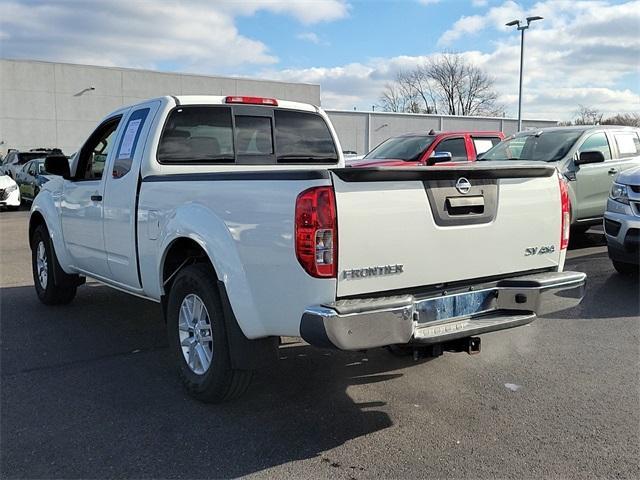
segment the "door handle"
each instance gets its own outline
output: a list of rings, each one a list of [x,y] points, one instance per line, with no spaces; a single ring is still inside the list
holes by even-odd
[[[101,202],[103,198],[102,195],[93,195],[89,198],[91,198],[91,201],[97,202]]]
[[[608,171],[609,176],[610,175],[613,175],[618,173],[618,169],[614,168],[610,168]]]

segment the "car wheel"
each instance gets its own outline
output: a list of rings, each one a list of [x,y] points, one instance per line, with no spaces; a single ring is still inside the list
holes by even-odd
[[[167,307],[167,329],[170,349],[178,366],[178,372],[187,391],[198,400],[210,403],[218,403],[239,397],[248,389],[252,376],[252,370],[236,370],[231,367],[228,342],[226,332],[224,314],[213,269],[207,264],[195,264],[182,269],[171,286]]]
[[[623,275],[635,275],[639,273],[640,267],[637,265],[626,263],[614,260],[612,260],[613,266],[617,272]]]
[[[47,305],[53,305],[66,304],[72,301],[76,294],[77,288],[77,276],[64,273],[59,267],[58,261],[49,237],[47,229],[44,225],[40,225],[35,230],[31,240],[32,256],[32,268],[35,287],[37,295],[40,301]],[[53,273],[57,267],[56,278]]]

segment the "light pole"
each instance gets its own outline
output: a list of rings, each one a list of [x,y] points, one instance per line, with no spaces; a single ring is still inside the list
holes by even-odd
[[[524,44],[524,38],[525,32],[529,27],[531,22],[544,19],[540,16],[531,16],[526,18],[526,25],[519,20],[514,20],[506,23],[506,26],[517,26],[517,30],[521,31],[521,40],[520,63],[519,89],[518,112],[518,131],[522,131],[522,95],[523,73]]]

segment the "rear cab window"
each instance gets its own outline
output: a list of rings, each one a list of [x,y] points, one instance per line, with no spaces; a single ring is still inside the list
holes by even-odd
[[[293,111],[281,110],[276,110],[274,114],[276,129],[277,159],[278,163],[334,163],[338,161],[338,156],[333,138],[324,119],[319,115]]]
[[[630,131],[626,132],[613,132],[613,136],[617,146],[619,158],[625,158],[634,157],[640,155],[640,140],[637,132]]]
[[[175,108],[168,117],[159,142],[157,158],[160,163],[173,164],[273,164],[338,163],[338,155],[332,135],[324,119],[319,114],[292,110],[239,106],[213,106],[183,106]]]
[[[483,137],[471,136],[476,151],[476,155],[480,155],[484,153],[502,141],[499,137]]]

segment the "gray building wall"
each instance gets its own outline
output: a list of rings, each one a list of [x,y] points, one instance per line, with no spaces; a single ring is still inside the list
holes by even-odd
[[[238,94],[271,97],[320,105],[320,87],[316,85],[234,78],[168,73],[139,70],[23,60],[12,60],[0,59],[0,153],[5,154],[8,148],[27,149],[38,147],[59,147],[68,155],[76,150],[105,115],[121,106],[158,96],[195,94],[234,95]],[[92,85],[96,90],[88,90]]]
[[[345,151],[354,151],[360,154],[364,154],[386,139],[403,133],[434,130],[501,131],[507,136],[517,132],[517,119],[486,117],[470,117],[439,115],[413,114],[397,113],[326,110],[340,138],[341,147]],[[557,125],[557,121],[543,120],[523,120],[523,129],[539,128]]]

